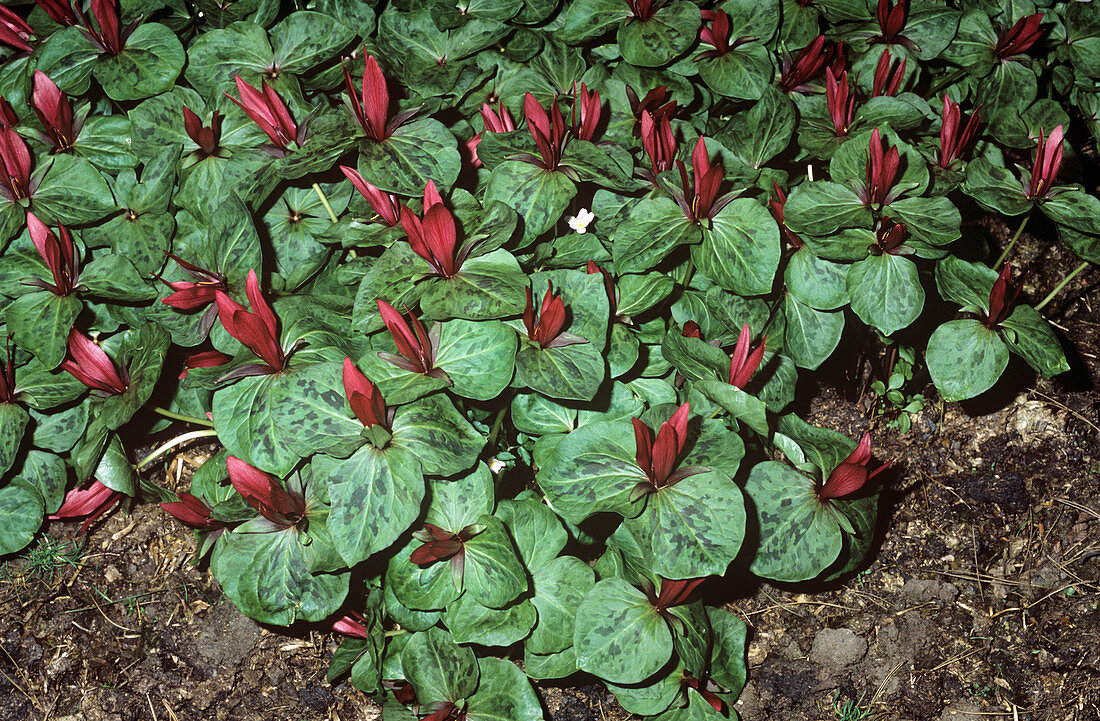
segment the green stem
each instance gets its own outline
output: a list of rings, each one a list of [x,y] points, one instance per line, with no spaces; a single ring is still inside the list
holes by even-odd
[[[207,437],[216,437],[217,433],[213,428],[208,430],[194,431],[177,436],[156,449],[143,459],[137,463],[136,468],[140,469],[176,446],[191,440]]]
[[[1028,222],[1032,214],[1030,210],[1015,232],[1010,241],[996,261],[993,266],[995,270],[1001,266],[1009,255],[1014,246],[1020,237]]]
[[[384,635],[386,637],[390,637],[397,636],[402,634],[407,633],[407,630],[402,628],[398,628],[385,632]]]
[[[152,407],[152,411],[167,418],[196,425],[204,426],[209,428],[213,428],[213,423],[205,418],[201,418],[178,413],[159,407]]]
[[[966,75],[966,69],[958,69],[952,73],[941,78],[932,88],[930,92],[932,96],[936,95],[940,90],[953,84]]]
[[[504,417],[510,407],[511,401],[511,397],[504,398],[509,402],[503,404],[497,412],[490,430],[490,433],[487,441],[487,445],[492,446],[494,445],[502,427]]]
[[[1084,261],[1061,281],[1039,304],[1035,306],[1035,310],[1040,311],[1053,300],[1068,283],[1090,265],[1089,261]]]
[[[312,187],[319,198],[329,217],[332,223],[336,223],[338,220],[325,194],[320,187],[318,183],[313,183]]]

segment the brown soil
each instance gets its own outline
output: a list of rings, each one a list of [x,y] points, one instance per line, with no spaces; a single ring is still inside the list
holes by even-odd
[[[1074,370],[1054,381],[1035,380],[1025,365],[1013,364],[1002,383],[982,401],[960,404],[928,403],[906,435],[889,428],[887,416],[870,417],[870,399],[847,400],[836,389],[824,388],[808,411],[809,421],[855,436],[871,428],[879,458],[898,457],[885,506],[882,543],[869,566],[854,577],[826,587],[760,587],[717,589],[750,625],[750,682],[736,708],[747,721],[978,720],[1075,721],[1100,718],[1100,358],[1100,273],[1085,272],[1045,311],[1063,334]],[[321,628],[267,629],[252,623],[223,598],[210,574],[189,564],[195,544],[190,534],[151,503],[113,514],[90,530],[84,553],[65,561],[59,552],[80,541],[76,524],[49,523],[37,548],[0,564],[0,721],[259,720],[376,719],[379,707],[345,682],[332,688],[324,678],[335,639]],[[629,717],[598,685],[541,688],[546,707],[554,721],[622,720]],[[1064,252],[1027,234],[1018,256],[1034,270],[1025,293],[1040,299],[1074,263]],[[169,464],[167,485],[186,484],[194,453]],[[984,231],[1000,241],[1008,229],[992,224]]]

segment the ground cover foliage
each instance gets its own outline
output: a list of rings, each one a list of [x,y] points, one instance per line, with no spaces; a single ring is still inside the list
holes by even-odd
[[[0,364],[0,553],[29,545],[46,515],[93,519],[128,495],[150,497],[197,532],[200,554],[232,603],[261,623],[327,622],[346,635],[329,673],[385,700],[387,717],[538,719],[543,713],[530,682],[588,673],[604,681],[628,712],[665,719],[728,717],[746,678],[744,622],[697,599],[703,580],[751,574],[783,583],[837,578],[858,568],[874,542],[882,469],[870,443],[806,424],[789,409],[846,332],[896,348],[879,382],[884,399],[903,407],[905,374],[923,366],[946,401],[976,397],[994,386],[1014,353],[1045,377],[1069,369],[1059,339],[1037,308],[1017,302],[1011,249],[966,242],[960,208],[1050,220],[1084,267],[1100,258],[1100,201],[1071,179],[1075,146],[1097,129],[1100,15],[1092,4],[789,2],[496,1],[377,4],[335,0],[293,6],[270,3],[94,2],[87,8],[48,1],[1,11],[0,128],[0,331],[7,340]],[[178,497],[142,479],[131,441],[171,428],[222,445]]]

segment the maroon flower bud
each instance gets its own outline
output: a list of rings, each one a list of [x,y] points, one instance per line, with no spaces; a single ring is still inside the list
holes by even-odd
[[[68,339],[68,351],[70,357],[62,362],[61,369],[70,373],[87,387],[107,395],[117,395],[126,391],[129,378],[124,368],[118,369],[108,355],[93,341],[75,328],[71,328]]]
[[[760,344],[750,352],[751,336],[749,325],[745,323],[741,331],[733,353],[731,357],[728,379],[728,383],[739,389],[743,389],[761,364],[765,350],[766,336],[762,338]]]
[[[86,517],[80,529],[81,534],[85,533],[90,525],[100,516],[119,502],[123,496],[121,492],[114,491],[95,479],[87,489],[76,488],[68,491],[61,506],[57,512],[47,517],[52,520]]]
[[[250,270],[246,283],[246,293],[252,308],[250,313],[244,306],[229,298],[223,290],[215,290],[215,296],[220,320],[228,333],[254,352],[266,365],[250,369],[255,374],[267,374],[279,372],[285,367],[286,356],[279,342],[278,329],[278,320],[271,307],[262,296],[255,270]]]
[[[1010,28],[1002,33],[993,51],[997,58],[1004,60],[1020,55],[1030,48],[1042,35],[1044,31],[1038,27],[1044,16],[1043,12],[1021,18]]]
[[[870,479],[887,469],[892,462],[886,463],[868,474],[867,466],[871,458],[871,441],[870,434],[866,433],[861,439],[854,450],[831,472],[826,482],[819,487],[816,492],[817,499],[820,501],[847,496],[859,491],[865,484]]]
[[[940,133],[939,167],[946,168],[960,156],[971,145],[982,117],[976,112],[972,113],[963,126],[962,121],[963,117],[959,105],[951,100],[946,92],[944,96],[943,114]]]
[[[1049,137],[1044,138],[1041,131],[1031,173],[1030,182],[1025,189],[1026,195],[1029,199],[1050,197],[1054,194],[1050,191],[1059,172],[1063,156],[1062,142],[1064,137],[1063,125],[1058,125],[1051,133]]]

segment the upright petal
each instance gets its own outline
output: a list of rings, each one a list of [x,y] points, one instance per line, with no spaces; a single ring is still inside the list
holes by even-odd
[[[452,277],[457,271],[455,263],[456,229],[453,217],[442,203],[438,202],[427,209],[423,219],[423,228],[425,240],[431,254],[444,277]]]
[[[260,290],[257,276],[254,270],[250,269],[246,282],[246,293],[252,310],[263,322],[272,337],[276,337],[278,332],[276,315],[264,298]]]
[[[369,124],[368,135],[376,140],[383,140],[387,137],[386,126],[388,115],[388,108],[390,100],[385,78],[374,56],[370,55],[366,59],[362,81],[362,101],[364,114]]]

